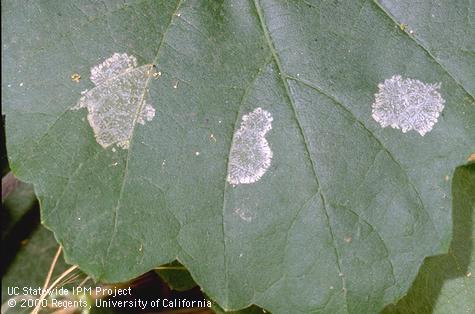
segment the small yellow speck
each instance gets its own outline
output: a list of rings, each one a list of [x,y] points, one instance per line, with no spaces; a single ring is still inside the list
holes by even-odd
[[[161,76],[161,72],[159,70],[158,72],[154,72],[153,75],[153,77],[157,79]]]
[[[399,28],[403,31],[405,31],[407,29],[408,25],[403,23],[402,22],[399,26]]]
[[[75,73],[71,75],[71,80],[78,83],[80,81],[81,77],[78,73]]]

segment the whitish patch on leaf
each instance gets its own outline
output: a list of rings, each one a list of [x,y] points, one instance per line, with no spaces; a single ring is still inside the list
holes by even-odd
[[[248,211],[244,209],[238,208],[237,207],[234,211],[234,213],[238,215],[241,219],[247,222],[251,222],[253,219],[253,214]]]
[[[396,75],[378,85],[379,91],[375,96],[375,100],[372,106],[372,117],[383,127],[391,126],[392,128],[401,129],[403,133],[411,130],[415,130],[423,136],[432,129],[444,107],[445,102],[438,90],[442,84],[427,84],[417,80],[408,78],[404,79],[400,75]]]
[[[151,121],[155,115],[155,110],[147,101],[147,93],[146,89],[148,81],[155,73],[153,65],[148,64],[138,67],[136,57],[125,54],[114,53],[110,58],[92,68],[90,79],[95,84],[94,88],[85,92],[73,109],[88,108],[87,118],[94,132],[96,140],[102,147],[106,148],[114,144],[127,150],[136,123],[145,124],[146,121]]]
[[[272,129],[272,123],[273,119],[271,114],[267,111],[260,108],[257,108],[250,113],[243,116],[239,130],[235,131],[229,157],[227,181],[233,185],[254,183],[262,177],[270,166],[273,154],[265,137],[266,133]]]

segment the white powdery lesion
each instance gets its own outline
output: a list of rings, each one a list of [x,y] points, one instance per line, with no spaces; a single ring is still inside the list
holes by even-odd
[[[272,129],[272,123],[273,119],[271,113],[259,107],[253,111],[243,116],[240,127],[234,134],[232,146],[230,152],[228,167],[228,172],[227,181],[233,185],[254,183],[262,177],[270,166],[273,154],[268,142],[265,137],[267,133]]]
[[[439,92],[441,84],[427,84],[415,79],[408,78],[404,79],[399,75],[396,75],[378,85],[379,92],[375,94],[375,100],[372,106],[372,117],[376,121],[383,127],[391,126],[392,128],[401,129],[403,133],[412,130],[416,131],[423,136],[432,129],[444,107],[445,101]]]
[[[92,68],[90,79],[97,86],[85,92],[74,109],[87,108],[88,112],[87,118],[94,132],[96,140],[102,147],[106,148],[114,144],[127,150],[136,123],[145,124],[146,121],[151,121],[155,115],[155,110],[150,104],[146,103],[146,87],[153,70],[153,65],[145,65],[138,67],[136,57],[125,54],[116,53],[102,63]]]
[[[137,65],[137,60],[134,56],[130,56],[125,53],[114,53],[111,57],[107,59],[102,63],[95,66],[91,70],[90,80],[97,86],[102,83],[108,79],[112,78],[128,70],[134,69]]]

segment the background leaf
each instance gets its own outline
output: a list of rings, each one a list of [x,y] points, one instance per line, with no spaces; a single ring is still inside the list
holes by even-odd
[[[12,297],[7,294],[7,287],[34,288],[43,287],[47,275],[54,256],[58,248],[58,245],[50,231],[40,225],[36,230],[34,230],[30,237],[23,242],[23,246],[17,253],[15,258],[9,266],[6,272],[2,276],[2,303]],[[67,268],[67,264],[64,263],[62,257],[60,257],[56,266],[54,274],[59,274]],[[29,311],[33,310],[30,307]]]
[[[13,181],[13,185],[11,193],[4,199],[2,197],[2,207],[4,208],[1,213],[1,223],[2,241],[7,242],[6,238],[11,235],[12,231],[14,232],[13,228],[21,221],[30,210],[35,210],[34,207],[36,199],[34,194],[32,185],[16,180],[10,172],[6,180]],[[27,232],[30,230],[23,230]]]
[[[156,271],[163,280],[168,284],[170,288],[179,291],[185,291],[193,288],[197,286],[187,269],[178,262],[173,262],[169,264],[164,265],[157,270]]]
[[[424,33],[408,34],[383,6],[373,1],[229,1],[139,1],[124,2],[105,1],[98,5],[70,1],[34,2],[3,2],[3,87],[10,165],[19,178],[34,183],[41,205],[43,222],[52,229],[65,249],[66,259],[100,281],[125,281],[159,265],[178,259],[208,295],[227,310],[244,308],[253,303],[276,313],[337,312],[374,313],[405,294],[425,256],[446,252],[451,240],[451,199],[450,182],[454,168],[464,162],[475,146],[475,110],[472,85],[464,83],[470,71],[461,72],[464,66],[453,67],[424,41]],[[71,111],[84,91],[93,87],[88,70],[118,51],[137,56],[140,65],[154,63],[162,77],[148,81],[146,89],[156,113],[154,120],[135,128],[129,150],[103,148],[96,142],[84,110]],[[433,130],[424,136],[381,127],[371,117],[371,107],[378,84],[396,74],[430,83],[440,83],[446,106]],[[273,152],[271,167],[257,183],[232,187],[226,181],[230,146],[243,115],[259,106],[273,115],[272,129],[266,137]],[[79,82],[70,79],[75,72],[81,75]],[[468,48],[473,47],[473,37],[468,37]]]

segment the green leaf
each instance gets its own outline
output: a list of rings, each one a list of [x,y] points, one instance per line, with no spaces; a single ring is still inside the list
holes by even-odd
[[[474,29],[466,19],[473,17],[473,4],[469,4],[461,2],[445,1],[439,1],[435,4],[430,1],[419,1],[416,3],[410,0],[380,0],[381,5],[390,15],[395,22],[405,26],[405,31],[435,60],[469,93],[473,96],[475,92],[475,73],[474,69],[475,59],[473,52],[474,37],[475,33]]]
[[[224,313],[233,314],[259,314],[268,313],[264,310],[263,310],[256,306],[252,306],[238,311],[225,311],[221,308],[220,308],[218,304],[214,302],[212,302],[212,309],[214,313],[219,314],[226,314]]]
[[[448,254],[427,258],[421,268],[416,280],[406,296],[395,305],[388,306],[384,313],[471,313],[475,312],[475,279],[473,271],[475,267],[475,257],[472,246],[475,239],[475,231],[473,227],[473,217],[475,206],[475,163],[458,168],[455,173],[452,186],[453,190],[453,212],[454,234]]]
[[[1,230],[1,242],[2,240],[0,267],[1,276],[9,279],[10,269],[14,268],[13,273],[15,273],[21,268],[18,264],[18,259],[17,254],[21,254],[25,251],[24,247],[30,237],[39,224],[39,211],[32,185],[19,181],[10,173],[2,179],[2,192],[10,190],[2,201],[1,220],[0,218]],[[2,303],[5,299],[6,293],[2,293]],[[18,274],[10,277],[13,278]],[[53,243],[57,244],[53,239]]]
[[[197,285],[191,276],[189,272],[184,266],[177,262],[173,262],[169,264],[164,265],[156,270],[156,273],[168,284],[170,288],[179,291],[185,291],[193,288]]]
[[[177,258],[186,267],[203,290],[226,310],[236,310],[255,304],[275,313],[320,312],[374,313],[405,295],[425,256],[446,252],[451,240],[451,178],[455,167],[465,162],[475,146],[475,113],[472,54],[461,54],[462,61],[444,58],[435,42],[462,31],[472,35],[474,30],[467,25],[435,31],[405,32],[392,6],[369,1],[180,1],[141,0],[124,3],[106,1],[94,6],[75,1],[27,2],[4,2],[3,85],[9,155],[12,168],[19,178],[33,183],[41,204],[43,222],[53,230],[65,250],[66,259],[96,279],[108,282],[124,281]],[[394,81],[402,86],[408,83],[418,92],[426,91],[435,100],[443,98],[445,107],[433,126],[422,125],[410,115],[391,124],[406,129],[405,123],[421,133],[381,127],[371,116],[376,93],[397,75],[414,81]],[[120,73],[110,71],[108,80],[89,80],[90,70],[116,53],[137,57],[138,63]],[[473,35],[451,43],[461,51],[473,49]],[[238,173],[244,161],[251,171]],[[112,104],[124,106],[121,116]],[[138,76],[150,72],[146,80]]]

